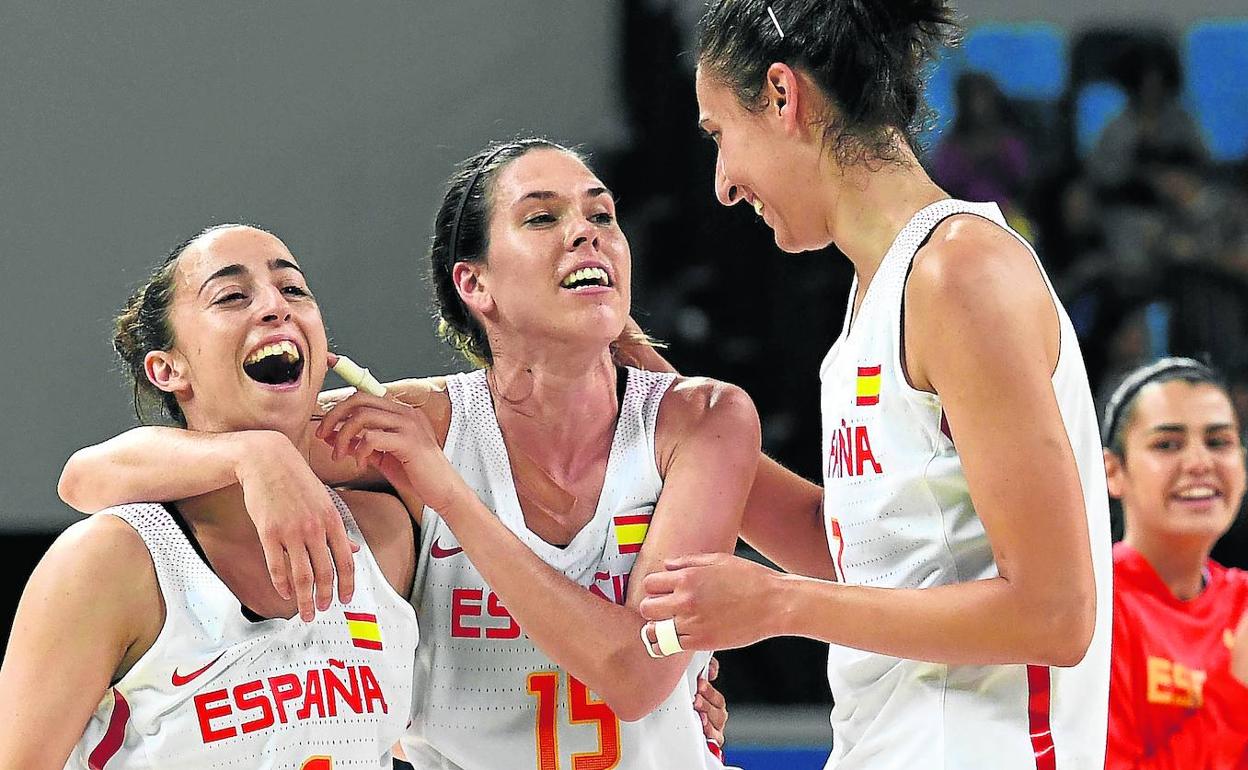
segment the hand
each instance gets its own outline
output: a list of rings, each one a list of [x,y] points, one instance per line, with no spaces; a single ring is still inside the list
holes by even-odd
[[[679,642],[685,650],[714,650],[744,647],[779,633],[768,629],[775,591],[773,582],[780,574],[752,561],[725,554],[696,554],[666,561],[666,571],[656,571],[646,576],[643,585],[646,596],[640,604],[640,612],[649,622],[645,630],[652,640],[654,620],[674,619]]]
[[[350,602],[354,588],[353,552],[360,547],[348,538],[340,515],[323,483],[317,478],[302,455],[284,435],[257,431],[249,440],[235,472],[243,492],[245,506],[256,527],[272,582],[279,595],[288,600],[294,595],[300,615],[307,622],[314,618],[316,609],[326,611],[332,602],[334,578],[337,574],[339,599],[344,603]]]
[[[711,657],[707,672],[699,676],[697,692],[693,704],[700,717],[705,737],[722,747],[725,741],[724,730],[729,716],[724,696],[711,683],[717,678],[719,671],[718,659]]]
[[[1231,652],[1230,667],[1231,675],[1244,686],[1248,687],[1248,611],[1245,611],[1240,619],[1233,637],[1233,647]]]
[[[426,505],[442,511],[464,484],[443,453],[432,425],[421,409],[398,401],[357,392],[334,406],[321,421],[316,436],[333,447],[333,461],[349,456],[358,464],[366,463],[375,466],[396,489],[411,491]]]

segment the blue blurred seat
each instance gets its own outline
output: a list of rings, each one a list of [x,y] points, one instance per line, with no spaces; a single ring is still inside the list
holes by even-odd
[[[917,133],[921,145],[933,148],[951,131],[956,115],[956,84],[957,78],[962,69],[960,52],[956,49],[942,48],[928,67],[924,95],[927,106],[932,111],[932,122]]]
[[[1248,35],[1248,19],[1202,21],[1192,26],[1185,35],[1184,50],[1187,95],[1194,114],[1204,128],[1212,157],[1220,161],[1233,161],[1248,158]]]
[[[1055,101],[1060,97],[1065,86],[1068,70],[1065,34],[1054,25],[1041,23],[1004,25],[992,24],[975,27],[966,34],[964,45],[964,57],[967,68],[987,73],[995,78],[1009,98]]]
[[[1086,157],[1093,148],[1105,126],[1125,108],[1127,103],[1127,95],[1118,84],[1105,81],[1096,81],[1088,83],[1081,87],[1075,96],[1074,111],[1074,129],[1077,151],[1081,157]]]

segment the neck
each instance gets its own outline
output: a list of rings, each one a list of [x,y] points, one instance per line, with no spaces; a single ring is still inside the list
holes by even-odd
[[[614,429],[618,409],[616,396],[617,378],[616,369],[608,349],[602,346],[591,354],[557,356],[496,353],[489,379],[500,424],[508,438],[522,438],[529,430],[539,431],[545,438],[541,442],[540,454],[576,456],[586,446],[601,446],[603,435]],[[537,454],[539,448],[535,445],[529,451]]]
[[[222,541],[231,542],[256,540],[258,536],[254,525],[245,507],[242,488],[237,484],[205,494],[177,501],[176,505],[202,544],[206,541]]]
[[[1128,525],[1124,541],[1146,559],[1175,597],[1181,600],[1189,600],[1201,594],[1205,566],[1213,544],[1205,539],[1189,538],[1176,542],[1175,538],[1168,538],[1163,542],[1142,532],[1134,530]]]
[[[868,283],[898,234],[917,212],[929,204],[950,197],[930,179],[904,141],[898,136],[900,162],[868,161],[841,168],[831,157],[825,162],[823,207],[826,226],[839,250],[851,260],[861,285]]]

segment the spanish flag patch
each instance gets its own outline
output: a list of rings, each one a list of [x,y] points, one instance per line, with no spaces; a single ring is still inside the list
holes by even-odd
[[[881,366],[877,365],[869,367],[858,367],[856,385],[856,405],[861,406],[875,405],[879,403]]]
[[[380,628],[375,614],[363,613],[344,612],[352,642],[355,647],[376,650],[383,650]]]
[[[631,554],[639,552],[645,539],[652,516],[652,511],[644,513],[631,513],[614,516],[614,525],[619,554]]]

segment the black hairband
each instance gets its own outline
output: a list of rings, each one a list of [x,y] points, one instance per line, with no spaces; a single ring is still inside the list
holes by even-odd
[[[1129,404],[1143,387],[1163,374],[1186,371],[1205,379],[1217,380],[1217,376],[1211,367],[1195,359],[1183,357],[1166,357],[1135,371],[1124,379],[1115,390],[1106,407],[1102,423],[1102,446],[1110,447],[1124,405]]]
[[[458,204],[452,226],[449,254],[450,259],[448,263],[452,268],[457,261],[458,251],[458,244],[460,223],[465,206],[481,174],[497,156],[505,150],[516,147],[516,143],[510,142],[498,147],[477,166]]]

